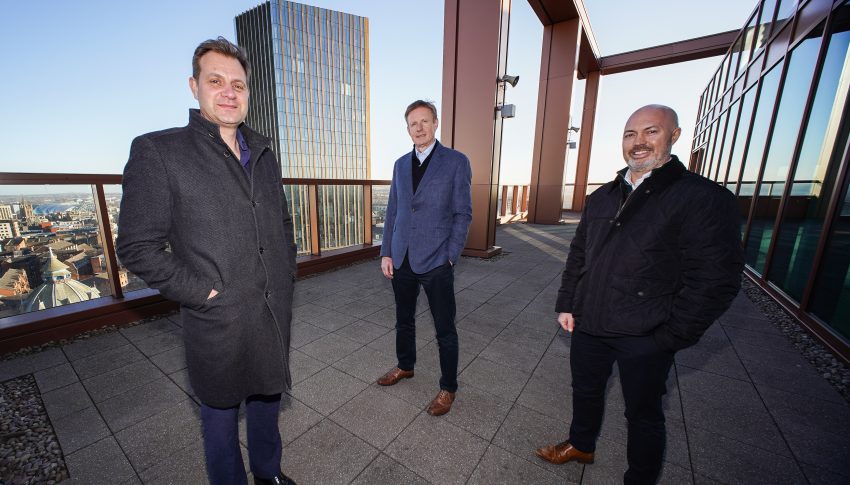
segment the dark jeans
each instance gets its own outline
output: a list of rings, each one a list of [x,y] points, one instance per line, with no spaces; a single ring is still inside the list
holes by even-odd
[[[440,388],[450,392],[457,392],[458,340],[455,324],[456,307],[453,280],[453,267],[447,263],[424,274],[413,273],[406,256],[400,268],[394,270],[392,282],[396,304],[396,348],[399,368],[403,370],[413,370],[416,360],[415,323],[415,312],[420,286],[425,290],[434,322],[439,350],[441,373]]]
[[[239,406],[228,408],[215,408],[201,403],[201,415],[207,474],[212,485],[246,485],[247,481],[238,439],[238,416]],[[250,468],[254,476],[261,478],[274,478],[280,471],[280,464],[282,453],[282,446],[278,426],[281,394],[269,396],[251,396],[246,401],[246,418]]]
[[[655,483],[662,468],[666,436],[665,419],[662,407],[662,398],[666,391],[666,381],[673,359],[673,353],[661,349],[655,342],[652,336],[603,338],[575,331],[572,336],[570,356],[573,394],[573,412],[569,441],[579,451],[594,452],[602,423],[606,388],[615,361],[618,365],[628,424],[627,453],[629,467],[624,476],[624,483]]]

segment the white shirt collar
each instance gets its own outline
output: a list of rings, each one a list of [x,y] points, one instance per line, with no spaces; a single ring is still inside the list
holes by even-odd
[[[433,150],[436,145],[436,137],[429,146],[424,149],[421,153],[414,144],[414,151],[417,158],[420,164],[424,162],[424,161],[430,154]]]
[[[632,172],[630,168],[629,168],[623,178],[624,178],[625,182],[631,186],[633,190],[637,189],[641,183],[652,175],[652,171],[651,170],[647,172],[639,178],[633,183],[631,179]]]

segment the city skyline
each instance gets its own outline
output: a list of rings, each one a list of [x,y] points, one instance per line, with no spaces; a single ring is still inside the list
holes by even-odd
[[[54,5],[46,12],[36,4],[15,4],[11,11],[18,22],[0,34],[7,45],[27,46],[13,51],[10,62],[22,72],[11,81],[15,95],[10,108],[21,117],[0,121],[0,141],[11,148],[11,163],[3,170],[66,173],[121,173],[131,139],[141,133],[185,124],[185,109],[196,106],[187,87],[190,53],[201,39],[223,35],[235,41],[233,16],[257,5],[256,1],[220,1],[174,5],[156,1],[142,5],[91,2],[81,5]],[[410,148],[401,114],[412,98],[432,99],[440,106],[442,58],[442,1],[427,5],[390,1],[353,2],[318,0],[305,3],[372,18],[370,33],[373,101],[369,107],[373,133],[381,133],[371,141],[373,179],[389,179],[392,161]],[[689,147],[700,91],[696,84],[676,82],[683,78],[708,79],[716,65],[716,59],[707,60],[603,78],[589,181],[606,181],[622,164],[619,152],[619,134],[628,107],[659,101],[673,105],[680,112],[684,134],[674,151],[683,155]],[[660,2],[625,16],[626,2],[588,2],[587,7],[602,54],[610,54],[742,27],[738,25],[756,3],[726,1],[714,6]],[[508,91],[507,102],[518,105],[517,116],[505,125],[501,179],[503,184],[528,183],[533,138],[542,27],[526,2],[518,1],[513,6],[508,70],[523,77],[520,85]],[[40,126],[52,139],[39,153],[21,149],[32,135],[21,131],[20,126]],[[404,19],[413,15],[433,38],[412,42],[407,34]],[[82,141],[93,131],[101,135],[94,147]],[[138,21],[129,24],[106,20],[130,15]],[[418,72],[413,77],[397,65],[406,62]],[[148,35],[152,28],[170,34],[153,39]],[[62,84],[56,83],[55,70],[67,73]],[[683,20],[697,16],[702,20],[698,25]],[[75,121],[70,127],[64,117],[73,115]],[[160,8],[167,8],[171,15],[159,15]],[[96,62],[101,58],[111,59],[109,63]]]

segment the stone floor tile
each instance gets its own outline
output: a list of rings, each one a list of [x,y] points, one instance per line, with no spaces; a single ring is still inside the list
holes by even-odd
[[[331,333],[330,333],[300,348],[300,351],[325,363],[331,364],[347,356],[363,346],[363,344],[347,338]]]
[[[162,333],[178,331],[181,327],[165,317],[155,320],[128,327],[124,327],[119,330],[121,334],[132,342],[136,342]]]
[[[396,356],[396,338],[395,331],[391,331],[369,343],[368,347],[378,350],[392,356]],[[434,338],[434,333],[433,326],[427,327],[417,325],[417,334],[415,340],[417,350],[421,349],[430,343]]]
[[[165,376],[162,372],[148,360],[141,360],[120,368],[82,381],[83,384],[95,402],[100,402],[122,393]]]
[[[391,331],[382,326],[362,320],[357,320],[334,332],[336,334],[350,339],[365,345],[382,336]]]
[[[332,367],[328,367],[296,385],[292,389],[291,394],[296,398],[322,414],[328,415],[337,409],[368,386],[367,384]]]
[[[74,361],[101,352],[126,345],[130,343],[120,332],[109,332],[106,333],[74,341],[68,344],[62,346],[62,350],[70,361]]]
[[[492,395],[471,386],[466,386],[458,391],[450,412],[445,417],[448,421],[485,440],[490,441],[498,430],[511,408],[512,403],[501,399],[497,396]]]
[[[792,420],[784,420],[779,427],[792,452],[799,462],[810,465],[814,465],[828,472],[842,474],[850,478],[850,440],[847,434],[839,432],[832,432],[810,427]]]
[[[33,354],[23,356],[8,360],[0,361],[0,382],[60,365],[68,362],[68,360],[60,348],[50,348],[43,351]]]
[[[563,379],[553,379],[540,377],[536,375],[528,381],[517,400],[517,403],[555,419],[569,423],[572,413],[572,395],[571,380],[569,376]]]
[[[186,365],[185,349],[182,344],[164,352],[154,355],[150,359],[163,373],[170,374],[180,370],[186,368],[187,364]]]
[[[431,482],[445,484],[462,484],[467,481],[487,447],[487,442],[439,417],[433,417],[423,413],[395,439],[385,451],[387,455]]]
[[[545,346],[538,351],[533,351],[518,345],[508,339],[504,339],[497,337],[479,354],[479,358],[483,358],[493,362],[498,362],[525,373],[531,373],[537,366],[545,350]]]
[[[137,478],[136,473],[113,437],[107,437],[73,453],[66,454],[65,461],[72,482],[81,484],[130,483]]]
[[[546,462],[538,457],[534,453],[537,448],[562,442],[568,437],[569,427],[567,423],[555,420],[537,412],[520,405],[514,405],[506,419],[493,439],[491,443],[517,456],[558,475],[569,482],[578,483],[582,475],[584,465],[573,462],[562,465],[556,465]]]
[[[731,347],[722,352],[711,352],[702,350],[698,345],[683,350],[676,353],[675,358],[676,363],[689,367],[724,376],[730,377],[741,380],[748,380],[748,375],[738,356]]]
[[[42,393],[42,401],[50,419],[54,422],[63,417],[89,407],[93,406],[93,402],[80,382],[76,382],[67,386],[53,390],[48,392]]]
[[[337,311],[331,310],[314,319],[310,319],[309,322],[314,325],[330,332],[334,332],[356,321],[357,317]]]
[[[376,448],[382,450],[421,412],[421,408],[416,407],[375,387],[368,387],[329,416],[332,420]]]
[[[395,327],[396,319],[396,313],[394,305],[392,306],[383,308],[375,312],[362,317],[363,320],[380,325],[389,329],[393,329]]]
[[[421,477],[386,455],[382,453],[373,461],[369,465],[350,485],[430,485],[428,481]]]
[[[199,441],[173,453],[166,459],[143,471],[139,475],[143,482],[147,485],[207,484],[208,482],[205,465],[205,461],[202,442]]]
[[[509,321],[482,314],[476,313],[478,309],[458,321],[456,325],[458,329],[462,329],[480,334],[487,337],[494,338],[508,325]]]
[[[149,357],[169,350],[183,346],[182,330],[177,331],[161,333],[138,341],[134,343],[142,353]]]
[[[187,398],[187,394],[175,384],[165,375],[146,384],[117,395],[105,401],[96,404],[110,428],[113,432],[117,432],[171,407]]]
[[[64,455],[69,455],[108,436],[109,430],[95,407],[89,407],[51,421]]]
[[[842,473],[840,474],[829,471],[817,466],[803,464],[801,467],[810,485],[833,485],[845,483],[850,483],[850,473]]]
[[[467,483],[469,485],[513,485],[517,484],[554,485],[561,485],[565,483],[564,478],[547,471],[498,447],[490,445]]]
[[[71,365],[66,363],[39,371],[34,373],[35,378],[39,389],[42,394],[68,385],[80,380]]]
[[[723,436],[703,429],[689,427],[688,432],[692,461],[695,473],[725,483],[768,484],[796,484],[805,482],[804,476],[794,461],[785,456],[779,455]]]
[[[187,369],[182,369],[182,370],[169,374],[168,377],[179,387],[187,394],[194,398],[195,396],[190,383]]]
[[[768,387],[819,399],[840,403],[847,402],[838,392],[809,365],[793,366],[783,369],[772,367],[759,362],[744,360],[744,365],[747,369],[756,387],[761,388]]]
[[[697,394],[682,392],[682,402],[684,410],[685,421],[689,429],[696,428],[702,428],[731,439],[770,451],[776,454],[791,457],[791,453],[773,419],[768,411],[760,401],[753,402],[708,400]]]
[[[290,347],[294,349],[298,349],[308,344],[329,333],[330,332],[305,322],[293,322],[290,332]]]
[[[348,484],[364,470],[378,454],[377,450],[328,419],[322,421],[283,449],[283,469],[287,475],[300,484],[320,484],[325,485]]]
[[[302,352],[292,349],[289,354],[289,366],[292,382],[292,386],[313,375],[329,365],[312,357]]]
[[[80,379],[85,380],[90,378],[122,367],[142,360],[146,357],[131,344],[121,346],[117,347],[73,361],[71,365]]]
[[[382,295],[380,295],[376,302],[370,301],[357,300],[337,306],[337,311],[344,314],[350,315],[357,318],[362,318],[368,315],[370,315],[392,303],[392,299],[387,299]]]
[[[357,378],[367,383],[374,383],[378,378],[397,365],[397,360],[395,357],[366,346],[359,349],[333,364],[333,367]]]
[[[526,373],[499,363],[493,362],[479,357],[468,366],[459,376],[459,381],[464,385],[470,385],[492,394],[496,395],[507,401],[514,401],[519,395],[530,376],[530,372]]]
[[[200,417],[198,405],[189,398],[114,434],[135,469],[140,472],[155,465],[188,446],[202,440]]]

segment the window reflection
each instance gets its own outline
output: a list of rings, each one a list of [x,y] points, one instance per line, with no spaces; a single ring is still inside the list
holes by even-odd
[[[841,80],[850,78],[850,12],[846,5],[836,12],[836,21],[822,68],[820,78],[799,156],[789,197],[783,215],[768,277],[790,296],[800,301],[810,272],[819,237],[823,228],[825,214],[832,195],[843,150],[847,142],[847,134],[838,132],[841,116],[847,105],[847,84]],[[823,298],[840,298],[836,291],[844,291],[846,300],[846,283],[841,283],[841,278],[833,274],[819,278],[821,288],[813,294],[812,301],[817,303],[817,313],[823,320],[835,322],[833,315],[838,311]],[[841,265],[834,254],[835,249],[827,249],[827,259],[839,265],[834,268],[827,264],[821,264],[822,272],[843,274],[847,273],[847,264]],[[822,285],[831,278],[838,278],[832,290]],[[849,205],[845,203],[842,210],[845,227]],[[844,320],[848,320],[845,309]],[[842,224],[840,214],[838,224]]]
[[[746,246],[746,263],[759,273],[763,273],[765,260],[770,243],[777,213],[782,197],[791,159],[801,126],[803,110],[808,96],[815,64],[821,41],[822,27],[814,32],[812,37],[806,39],[791,52],[785,81],[764,168],[758,196],[754,198],[755,207]]]
[[[747,220],[754,195],[755,186],[762,160],[767,139],[767,132],[769,128],[775,101],[777,89],[781,72],[781,62],[762,78],[762,85],[758,105],[754,116],[749,143],[744,161],[738,194],[742,220]]]
[[[756,88],[752,88],[743,95],[741,103],[741,112],[733,146],[733,152],[730,158],[730,167],[728,173],[727,186],[733,193],[737,192],[738,183],[742,162],[744,146],[746,141],[750,125],[756,92]]]

